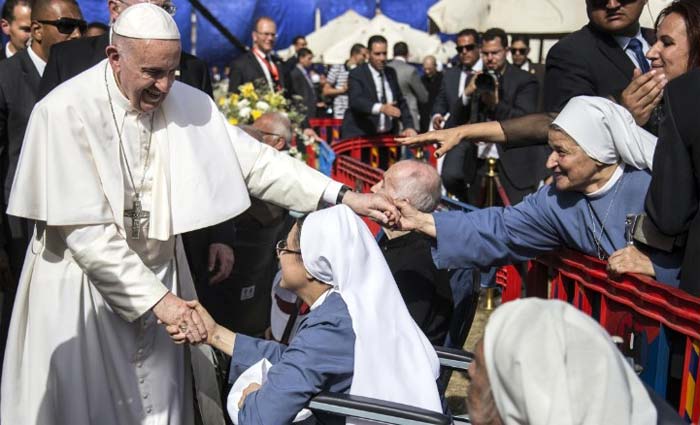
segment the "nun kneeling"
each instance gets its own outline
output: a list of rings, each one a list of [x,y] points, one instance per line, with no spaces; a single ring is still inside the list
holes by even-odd
[[[340,392],[385,400],[442,412],[436,381],[440,370],[437,355],[427,339],[410,316],[383,256],[366,225],[347,206],[341,205],[312,213],[293,227],[285,241],[280,241],[277,246],[283,277],[282,286],[292,291],[310,306],[311,310],[289,346],[234,333],[218,325],[196,301],[191,303],[204,319],[208,333],[207,343],[231,356],[230,382],[237,381],[229,396],[228,410],[233,420],[239,424],[288,424],[304,417],[302,410],[314,396],[322,391]],[[177,341],[184,337],[175,327],[169,329]]]

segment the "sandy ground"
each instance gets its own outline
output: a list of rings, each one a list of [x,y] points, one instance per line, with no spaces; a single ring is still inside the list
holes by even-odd
[[[456,415],[461,415],[467,413],[466,402],[466,393],[468,386],[468,381],[465,373],[457,372],[452,374],[446,393],[447,400],[452,413]],[[483,302],[481,302],[463,349],[472,352],[476,344],[483,335],[485,325],[491,312],[484,309]]]

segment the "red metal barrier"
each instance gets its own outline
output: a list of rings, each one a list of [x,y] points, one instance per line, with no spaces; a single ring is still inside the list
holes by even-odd
[[[342,123],[342,119],[326,118],[310,118],[309,123],[310,127],[316,131],[316,133],[330,145],[331,145],[340,141],[340,131]]]
[[[332,146],[337,155],[348,155],[358,160],[363,160],[373,167],[382,168],[386,169],[401,158],[401,146],[394,140],[394,136],[386,135],[382,136],[377,136],[361,137],[343,140]],[[418,159],[424,158],[435,167],[438,164],[434,155],[435,149],[432,145],[421,148],[405,148],[411,156]]]
[[[700,299],[644,276],[636,275],[625,275],[614,280],[608,277],[605,262],[570,250],[562,250],[539,257],[530,263],[523,288],[523,280],[518,270],[511,266],[502,268],[497,275],[497,283],[503,287],[502,301],[507,302],[524,296],[536,296],[566,301],[598,320],[609,333],[623,338],[621,350],[642,370],[641,378],[661,394],[680,394],[676,401],[679,414],[687,420],[697,423],[700,418],[700,390],[696,392],[696,384],[700,378]],[[672,370],[681,366],[670,364],[674,355],[683,359],[682,374],[679,386],[674,379],[669,379]]]
[[[334,180],[338,181],[352,188],[356,191],[365,193],[369,192],[371,187],[383,178],[383,171],[377,168],[371,167],[357,159],[344,155],[338,155],[334,163],[332,176]],[[364,221],[375,236],[379,232],[380,226],[375,222],[365,217]]]

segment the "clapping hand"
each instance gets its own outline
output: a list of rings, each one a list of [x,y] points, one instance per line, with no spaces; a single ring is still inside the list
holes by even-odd
[[[185,303],[192,313],[198,317],[201,321],[200,324],[203,329],[204,327],[204,338],[193,342],[189,336],[189,332],[188,325],[182,322],[178,324],[174,324],[166,326],[166,330],[172,339],[177,344],[182,344],[186,342],[194,343],[194,344],[202,342],[210,343],[215,333],[216,328],[218,325],[204,307],[196,300],[186,301]]]

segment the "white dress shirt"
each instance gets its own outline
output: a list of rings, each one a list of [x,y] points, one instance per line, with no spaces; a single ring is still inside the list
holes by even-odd
[[[641,69],[641,67],[638,61],[637,57],[632,49],[628,49],[628,46],[631,39],[634,38],[638,39],[641,43],[643,52],[646,55],[650,48],[650,45],[642,35],[641,32],[641,28],[634,37],[618,36],[614,37],[616,41],[633,63],[635,67]],[[651,68],[649,61],[647,60],[650,68]]]
[[[382,77],[384,81],[384,90],[386,97],[383,102],[390,104],[394,101],[394,96],[384,71],[383,77],[373,66],[369,65],[368,67],[373,78],[377,94],[377,98],[381,100],[382,96]],[[387,120],[388,122],[387,115],[379,113],[383,103],[379,102],[373,105],[372,110],[372,114],[379,115],[379,124],[377,129],[378,133],[383,133],[389,131]]]
[[[27,46],[28,53],[31,60],[38,72],[40,76],[43,76],[44,71],[46,66],[46,62],[37,55],[33,50],[31,46],[29,46],[28,48]]]

